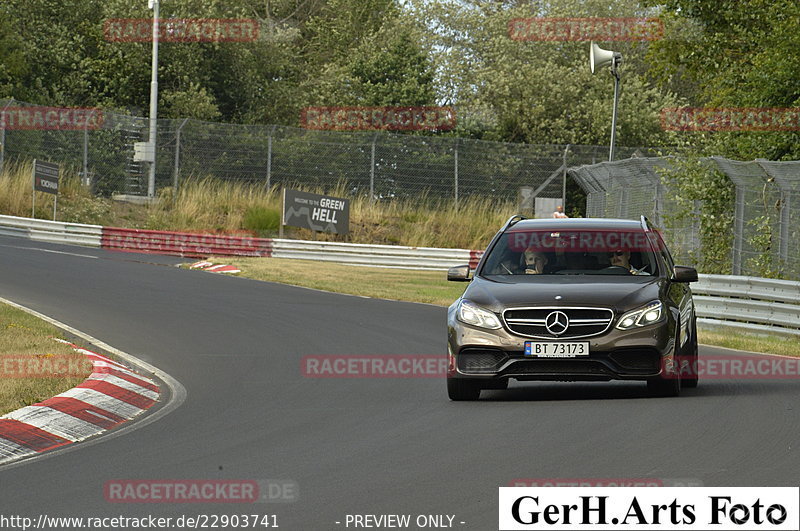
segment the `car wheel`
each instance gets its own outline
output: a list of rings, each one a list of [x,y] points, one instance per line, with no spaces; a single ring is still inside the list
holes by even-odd
[[[447,378],[447,388],[449,398],[454,401],[469,401],[476,400],[479,398],[481,390],[481,386],[479,381],[457,378]]]
[[[697,388],[699,379],[697,374],[698,368],[698,342],[697,337],[696,322],[693,322],[692,326],[691,337],[687,345],[686,352],[684,355],[685,359],[688,359],[690,365],[688,373],[689,371],[690,376],[681,378],[681,387],[690,388]]]
[[[680,395],[681,383],[680,373],[668,374],[666,367],[662,372],[661,376],[647,380],[648,391],[654,396],[665,397],[674,397]],[[675,351],[675,356],[678,357],[678,350],[676,346]],[[671,370],[678,370],[676,367]]]

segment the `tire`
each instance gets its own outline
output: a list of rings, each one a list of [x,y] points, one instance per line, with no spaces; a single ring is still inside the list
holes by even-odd
[[[650,379],[646,382],[649,391],[652,396],[665,397],[674,397],[679,396],[681,387],[681,379],[678,372],[671,375],[667,373],[666,366],[662,371],[661,376]],[[676,344],[674,354],[675,358],[679,356],[679,352]],[[676,370],[676,367],[671,370]]]
[[[699,379],[697,372],[698,350],[698,342],[697,337],[696,322],[693,321],[692,326],[691,337],[687,345],[684,356],[689,358],[693,374],[692,376],[681,378],[681,387],[688,388],[697,388]]]
[[[473,401],[479,399],[481,388],[480,382],[468,379],[454,378],[447,378],[447,389],[450,400],[457,401]]]

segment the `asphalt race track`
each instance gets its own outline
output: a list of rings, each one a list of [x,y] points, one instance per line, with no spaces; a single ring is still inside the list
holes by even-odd
[[[450,403],[441,379],[315,379],[302,376],[300,357],[312,354],[445,354],[445,308],[426,305],[366,299],[174,268],[183,259],[44,244],[0,236],[0,295],[65,323],[152,364],[179,380],[189,393],[183,405],[161,419],[119,436],[0,470],[0,502],[3,514],[63,516],[177,516],[205,514],[275,514],[281,530],[343,530],[346,514],[412,514],[455,515],[455,529],[496,530],[498,489],[517,478],[648,478],[694,480],[706,486],[797,486],[800,475],[800,383],[796,380],[702,381],[697,389],[685,390],[680,398],[648,398],[644,383],[514,383],[508,392],[485,392],[480,403]],[[227,504],[119,504],[106,502],[103,490],[106,481],[124,479],[270,479],[293,480],[299,487],[299,500],[289,503]],[[724,351],[701,347],[701,356]]]

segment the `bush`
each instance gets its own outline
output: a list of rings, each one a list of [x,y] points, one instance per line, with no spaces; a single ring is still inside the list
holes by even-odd
[[[280,223],[280,211],[260,206],[254,206],[248,208],[244,216],[242,223],[244,229],[264,235],[264,233],[277,231]]]

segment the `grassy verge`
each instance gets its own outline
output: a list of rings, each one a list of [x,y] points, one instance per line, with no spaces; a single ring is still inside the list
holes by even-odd
[[[746,351],[759,352],[800,357],[800,341],[784,338],[786,337],[775,337],[727,331],[723,333],[718,331],[699,330],[698,335],[701,343]]]
[[[249,278],[356,295],[387,299],[426,303],[448,306],[462,294],[466,284],[446,281],[445,272],[350,266],[346,265],[305,260],[284,259],[242,258],[225,257],[210,259],[216,263],[223,263],[238,266],[242,271],[241,275]]]
[[[210,259],[214,262],[235,265],[242,270],[241,276],[258,280],[270,281],[343,293],[379,298],[429,303],[447,307],[462,294],[466,284],[447,281],[443,271],[423,271],[381,268],[361,267],[304,260],[223,257]],[[800,356],[800,342],[774,337],[767,337],[735,332],[716,333],[700,330],[699,335],[700,343],[756,352]]]
[[[51,325],[27,313],[0,303],[0,415],[49,398],[73,387],[85,379],[91,371],[92,366],[83,355],[76,352],[68,346],[53,340],[53,337],[60,337],[60,331]]]

